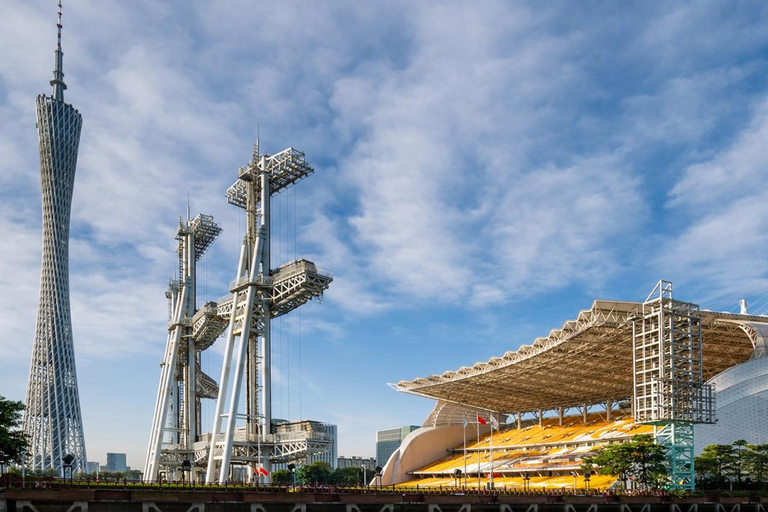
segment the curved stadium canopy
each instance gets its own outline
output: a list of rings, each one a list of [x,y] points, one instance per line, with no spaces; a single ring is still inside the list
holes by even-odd
[[[506,413],[513,413],[569,407],[627,399],[632,396],[633,380],[632,365],[632,317],[642,311],[642,303],[596,300],[589,310],[581,311],[576,320],[566,322],[562,328],[550,332],[549,336],[536,339],[532,345],[523,345],[517,350],[459,370],[392,384],[396,390],[474,408]],[[768,334],[768,317],[701,311],[703,347],[703,371],[705,380],[731,367],[749,359],[756,347],[764,347]]]

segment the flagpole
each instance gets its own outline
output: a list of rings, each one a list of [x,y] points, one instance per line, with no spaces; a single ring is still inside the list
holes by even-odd
[[[479,414],[476,422],[477,430],[477,452],[478,472],[477,470],[478,476],[478,492],[481,488],[481,484],[480,461],[480,438],[479,427],[480,423],[479,418]]]
[[[491,420],[491,426],[490,449],[490,488],[494,490],[494,477],[493,454],[493,434],[494,426],[493,415],[489,411],[489,416]]]
[[[467,477],[467,459],[466,436],[466,428],[467,424],[466,413],[464,413],[463,422],[463,426],[464,448],[463,456],[464,464],[464,472],[463,485],[466,489]]]

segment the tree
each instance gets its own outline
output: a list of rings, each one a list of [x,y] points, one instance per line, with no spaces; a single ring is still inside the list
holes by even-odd
[[[761,445],[747,445],[747,450],[744,456],[745,462],[745,468],[749,474],[753,476],[758,486],[762,488],[766,474],[768,471],[768,444],[763,444]]]
[[[592,466],[597,465],[599,474],[621,475],[638,480],[643,487],[656,487],[667,478],[666,453],[665,448],[655,443],[654,438],[650,435],[644,434],[635,436],[630,441],[620,444],[607,446],[598,451],[595,455],[584,458],[585,465]]]
[[[142,478],[143,474],[140,470],[136,469],[130,469],[132,470],[127,470],[123,473],[123,477],[129,480],[139,480],[139,482]]]
[[[11,401],[6,399],[0,395],[0,452],[4,453],[6,458],[6,462],[14,461],[21,464],[21,452],[27,449],[27,439],[23,432],[19,430],[22,417],[22,412],[26,406],[20,401]]]
[[[733,445],[728,445],[713,444],[705,447],[700,456],[695,457],[694,462],[695,471],[700,478],[707,479],[715,481],[719,485],[725,481],[726,476],[730,476],[735,474],[736,455]]]
[[[732,445],[734,448],[734,476],[736,476],[737,481],[740,485],[742,481],[742,475],[745,469],[745,459],[744,454],[747,450],[745,448],[748,444],[746,440],[741,439],[733,442]]]
[[[331,480],[333,484],[347,486],[361,485],[363,477],[363,473],[360,467],[348,467],[344,468],[338,468],[333,472]]]
[[[323,461],[317,461],[310,464],[298,468],[297,472],[297,476],[300,481],[305,484],[313,484],[322,485],[331,483],[331,478],[332,472],[330,464]]]
[[[286,469],[279,469],[272,472],[271,479],[271,483],[275,485],[290,485],[292,482],[292,472]]]

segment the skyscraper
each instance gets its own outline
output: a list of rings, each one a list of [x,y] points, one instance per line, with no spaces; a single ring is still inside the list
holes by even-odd
[[[407,435],[420,427],[413,425],[392,429],[380,430],[376,432],[376,461],[379,466],[384,466],[387,462],[389,458],[400,445]]]
[[[36,328],[28,384],[23,428],[29,439],[29,462],[34,469],[53,469],[64,473],[64,458],[68,455],[75,457],[72,466],[84,469],[87,462],[76,374],[70,308],[68,262],[70,212],[82,120],[80,113],[69,104],[64,103],[64,91],[63,54],[61,44],[61,1],[58,3],[58,42],[56,50],[51,96],[37,95],[36,102],[41,176],[43,227],[41,277]]]

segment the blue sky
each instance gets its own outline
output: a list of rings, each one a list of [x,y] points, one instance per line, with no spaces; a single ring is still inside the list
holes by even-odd
[[[274,416],[337,423],[341,455],[373,456],[375,430],[422,422],[434,404],[429,400],[396,393],[385,384],[441,372],[496,357],[562,325],[595,299],[642,300],[660,278],[673,281],[677,297],[710,309],[737,311],[738,298],[748,298],[754,313],[768,312],[768,194],[765,183],[768,160],[768,3],[760,2],[308,2],[67,0],[64,7],[65,98],[79,109],[84,119],[73,205],[70,259],[73,325],[88,456],[104,463],[106,452],[127,452],[129,466],[142,467],[166,333],[165,284],[176,268],[175,227],[189,200],[192,212],[212,214],[225,231],[201,263],[202,301],[222,296],[234,274],[244,222],[241,210],[226,204],[225,192],[249,157],[259,127],[262,152],[274,153],[291,145],[305,152],[317,174],[275,199],[275,266],[298,255],[334,272],[335,279],[322,304],[312,303],[274,324]],[[41,218],[34,96],[49,92],[56,35],[56,1],[4,0],[0,5],[0,156],[0,222],[4,228],[0,254],[0,395],[24,399],[39,285]],[[216,345],[204,357],[204,370],[218,379],[221,350]],[[214,404],[207,401],[203,418],[209,423]]]

